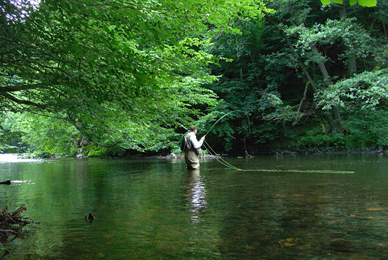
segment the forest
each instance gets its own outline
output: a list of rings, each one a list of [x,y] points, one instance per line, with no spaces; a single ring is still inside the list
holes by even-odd
[[[273,0],[211,0],[207,1],[193,0],[172,1],[168,0],[40,0],[0,0],[0,152],[27,153],[33,156],[114,156],[180,154],[180,141],[190,125],[197,125],[199,135],[207,134],[206,141],[218,153],[237,155],[253,155],[289,152],[297,153],[343,151],[384,151],[388,146],[388,37],[388,2],[380,0]]]

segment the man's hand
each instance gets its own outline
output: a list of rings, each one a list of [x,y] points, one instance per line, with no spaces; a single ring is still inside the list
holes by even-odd
[[[205,139],[206,135],[202,137],[201,139],[202,143]]]

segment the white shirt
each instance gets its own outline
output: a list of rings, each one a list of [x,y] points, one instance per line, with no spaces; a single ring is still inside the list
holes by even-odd
[[[195,149],[197,149],[201,147],[203,143],[203,141],[202,140],[198,141],[195,134],[193,133],[191,133],[190,136],[190,140],[192,143]]]

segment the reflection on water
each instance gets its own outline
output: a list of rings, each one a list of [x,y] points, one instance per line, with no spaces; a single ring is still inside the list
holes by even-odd
[[[189,185],[188,196],[190,208],[190,212],[194,213],[191,217],[193,223],[197,223],[200,222],[200,215],[195,213],[200,213],[206,206],[206,197],[205,199],[206,192],[204,183],[201,181],[200,174],[200,170],[199,169],[195,170],[192,170],[188,171],[189,179]]]
[[[202,161],[200,171],[186,171],[183,160],[136,160],[68,159],[25,162],[13,161],[0,164],[0,180],[28,180],[28,182],[0,186],[0,204],[12,210],[27,205],[29,217],[42,223],[38,226],[27,227],[25,235],[6,245],[12,251],[5,259],[385,259],[388,255],[387,228],[388,222],[388,157],[350,155],[345,156],[265,157],[249,159],[227,159],[231,164],[244,169],[276,169],[280,170],[267,172],[237,171],[226,169],[216,161]],[[354,174],[319,173],[320,170],[344,171],[354,171]],[[84,216],[91,212],[95,218],[93,222],[86,221]],[[287,169],[315,172],[283,172]]]

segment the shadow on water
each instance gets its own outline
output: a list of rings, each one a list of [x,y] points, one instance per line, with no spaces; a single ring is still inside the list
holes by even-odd
[[[6,245],[12,251],[5,259],[381,259],[388,256],[387,230],[388,194],[387,157],[348,155],[344,156],[266,157],[248,159],[227,158],[231,164],[244,169],[271,169],[267,172],[239,171],[227,169],[214,160],[202,160],[200,171],[186,171],[183,160],[153,160],[145,159],[133,160],[71,159],[0,163],[1,180],[29,180],[35,184],[0,185],[0,203],[12,209],[27,205],[30,218],[43,223],[39,226],[27,229],[27,235]],[[353,174],[319,173],[323,170],[340,171],[353,171]],[[84,215],[93,214],[93,221],[86,221]],[[299,172],[284,172],[291,169]]]

